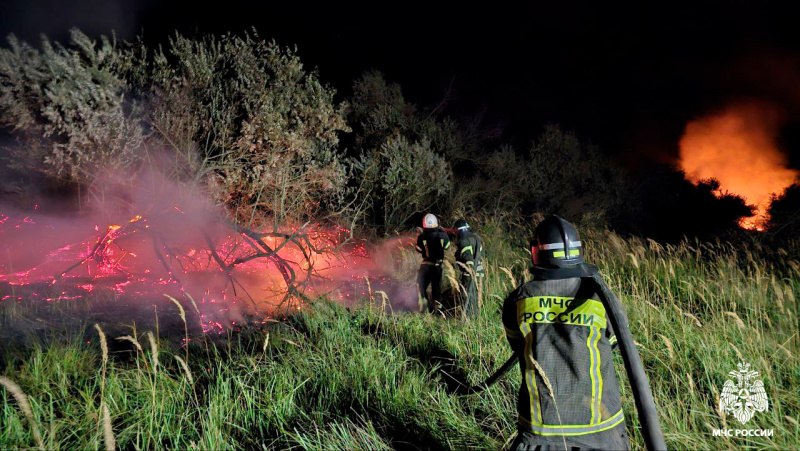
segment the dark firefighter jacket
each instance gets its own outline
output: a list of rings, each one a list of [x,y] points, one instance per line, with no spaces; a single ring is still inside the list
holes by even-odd
[[[445,232],[438,228],[426,228],[418,237],[416,246],[416,250],[422,254],[423,258],[423,265],[427,264],[432,265],[440,265],[444,258],[444,252],[450,245],[450,241],[448,236]]]
[[[457,237],[457,241],[456,260],[464,265],[471,266],[476,272],[480,273],[483,271],[482,258],[483,251],[481,241],[478,235],[468,230],[459,230]]]
[[[564,278],[536,279],[520,286],[508,296],[504,302],[502,318],[509,343],[520,358],[522,378],[518,402],[518,423],[520,430],[543,436],[571,436],[586,443],[597,443],[602,449],[604,432],[619,434],[625,431],[619,388],[612,362],[612,350],[608,340],[614,335],[610,323],[606,320],[605,309],[591,280],[568,276]],[[552,396],[542,377],[543,371],[552,387]]]

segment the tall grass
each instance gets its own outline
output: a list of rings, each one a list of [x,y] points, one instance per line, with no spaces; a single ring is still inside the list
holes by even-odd
[[[482,284],[481,316],[471,321],[414,314],[387,315],[382,294],[366,309],[349,310],[325,300],[265,330],[251,330],[214,342],[196,343],[188,349],[159,338],[157,331],[145,331],[147,347],[140,345],[141,334],[109,338],[108,344],[131,344],[123,350],[112,347],[107,361],[98,345],[76,338],[36,343],[27,348],[8,350],[0,373],[26,395],[29,408],[22,407],[14,390],[0,389],[0,448],[95,449],[113,446],[123,449],[498,449],[509,443],[514,434],[516,393],[521,379],[515,371],[480,395],[459,396],[459,384],[478,384],[510,355],[500,321],[500,302],[515,285],[529,277],[525,252],[509,244],[501,234],[485,232],[488,269]],[[800,449],[800,338],[798,320],[800,293],[800,263],[771,263],[757,247],[691,243],[669,246],[597,231],[586,235],[588,259],[599,265],[606,280],[627,306],[631,328],[652,385],[668,445],[676,449]],[[718,412],[719,391],[739,360],[748,361],[764,381],[770,404],[769,411],[756,414],[747,427],[775,429],[774,437],[714,438],[712,428],[739,428],[734,419]],[[636,415],[620,359],[616,363],[634,449],[642,449]]]

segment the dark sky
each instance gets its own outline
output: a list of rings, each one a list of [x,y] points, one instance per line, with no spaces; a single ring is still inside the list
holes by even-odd
[[[677,153],[677,142],[687,121],[738,100],[756,98],[784,109],[788,122],[781,134],[782,147],[792,155],[792,165],[800,168],[800,25],[800,1],[617,2],[575,1],[520,2],[513,6],[489,1],[470,8],[464,3],[441,4],[402,2],[374,2],[360,6],[328,1],[322,7],[303,2],[262,2],[231,0],[212,3],[181,1],[5,0],[0,18],[0,34],[14,33],[28,41],[37,41],[40,33],[62,40],[73,25],[94,36],[116,30],[118,36],[129,39],[141,31],[149,42],[161,42],[176,29],[186,33],[241,31],[255,25],[262,37],[274,38],[283,45],[297,44],[304,63],[320,68],[322,78],[347,96],[354,78],[374,67],[402,85],[407,97],[423,105],[436,105],[448,94],[448,113],[464,118],[484,113],[488,124],[505,123],[505,138],[524,145],[549,122],[559,123],[628,163],[669,159]]]

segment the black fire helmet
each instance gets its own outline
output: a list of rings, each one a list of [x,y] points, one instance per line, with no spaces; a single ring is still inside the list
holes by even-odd
[[[468,229],[469,227],[468,223],[463,219],[458,219],[455,223],[453,228],[457,230],[464,228]]]
[[[584,263],[584,254],[579,235],[575,227],[567,221],[557,215],[549,215],[541,222],[536,227],[530,248],[534,267],[551,269],[575,267]]]

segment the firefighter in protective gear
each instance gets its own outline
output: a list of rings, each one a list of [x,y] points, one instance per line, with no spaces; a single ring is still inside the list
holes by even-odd
[[[511,450],[564,449],[566,443],[568,449],[629,449],[618,383],[613,368],[611,339],[614,334],[592,278],[598,267],[584,263],[583,248],[576,229],[568,222],[558,216],[550,215],[537,226],[531,246],[533,280],[518,287],[504,301],[502,317],[508,341],[519,358],[522,378],[518,401],[518,434]],[[552,392],[542,377],[547,376]]]
[[[427,213],[423,219],[423,232],[418,236],[416,250],[422,254],[423,259],[418,274],[418,282],[420,297],[420,310],[424,309],[426,303],[428,312],[433,312],[440,301],[441,293],[442,266],[445,251],[450,245],[449,237],[439,226],[437,218],[433,214]],[[431,298],[427,296],[428,285],[431,287]]]
[[[466,292],[465,300],[463,304],[466,315],[471,318],[477,317],[479,313],[479,305],[477,283],[476,278],[483,275],[482,253],[483,254],[482,244],[479,236],[471,231],[467,222],[462,219],[460,219],[455,222],[454,228],[456,232],[456,241],[457,245],[456,254],[456,260],[461,272],[460,282]]]

